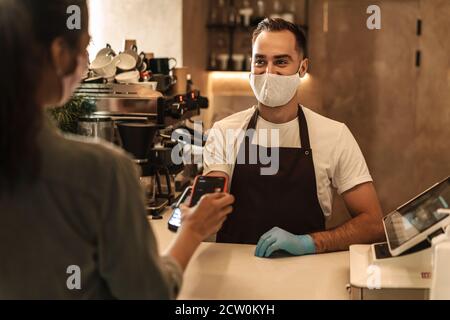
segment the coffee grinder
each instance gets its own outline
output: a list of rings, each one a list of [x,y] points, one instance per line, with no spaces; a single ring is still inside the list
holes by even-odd
[[[166,182],[167,186],[163,192],[159,168],[157,164],[153,164],[150,160],[150,156],[151,152],[154,148],[154,141],[159,129],[163,128],[153,123],[147,122],[118,122],[117,125],[122,147],[134,157],[134,162],[141,167],[141,174],[140,181],[145,191],[146,205],[148,214],[158,218],[162,211],[170,204],[173,199],[173,194],[170,181],[170,177],[163,172],[166,177]]]

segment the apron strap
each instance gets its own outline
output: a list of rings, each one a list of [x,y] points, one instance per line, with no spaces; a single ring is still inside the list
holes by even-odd
[[[300,132],[301,148],[304,149],[308,149],[309,151],[310,147],[309,132],[307,122],[304,113],[303,109],[300,104],[299,106],[298,113],[298,117]]]
[[[256,129],[256,126],[259,115],[259,111],[257,106],[256,110],[253,115],[247,127],[247,131],[249,129]]]

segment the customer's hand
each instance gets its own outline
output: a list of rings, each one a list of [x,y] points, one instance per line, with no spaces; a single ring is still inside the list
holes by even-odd
[[[284,230],[278,227],[275,227],[263,235],[260,239],[256,247],[255,256],[260,257],[270,257],[272,253],[279,250],[283,250],[293,255],[299,256],[301,255],[314,254],[316,251],[314,242],[311,236],[307,235],[295,235]]]
[[[199,241],[203,241],[220,230],[227,217],[233,210],[232,205],[234,202],[234,198],[232,195],[224,193],[216,193],[203,196],[195,207],[190,208],[184,204],[180,206],[182,217],[181,229],[189,229]]]

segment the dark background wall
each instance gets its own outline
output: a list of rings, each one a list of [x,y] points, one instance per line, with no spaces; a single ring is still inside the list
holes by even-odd
[[[310,45],[312,82],[302,97],[305,105],[310,105],[320,113],[347,124],[359,142],[371,170],[384,212],[387,213],[434,183],[450,174],[450,152],[449,148],[450,134],[450,45],[448,33],[450,29],[450,0],[405,0],[361,1],[343,0],[323,1],[312,1],[310,13],[311,18]],[[365,9],[372,4],[380,5],[382,24],[381,30],[367,30]],[[329,226],[337,224],[348,218],[342,201],[336,200],[335,209],[338,213]],[[422,19],[422,35],[417,35],[417,19]],[[416,66],[416,50],[421,50],[421,66]],[[323,18],[327,7],[328,21]]]

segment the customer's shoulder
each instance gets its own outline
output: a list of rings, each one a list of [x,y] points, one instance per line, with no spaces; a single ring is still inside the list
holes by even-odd
[[[63,135],[61,141],[69,153],[71,151],[71,156],[82,164],[94,166],[99,166],[111,170],[118,166],[132,166],[133,164],[129,154],[119,147],[113,144],[103,140],[95,139],[74,135]]]
[[[134,174],[136,169],[130,157],[121,149],[105,141],[91,139],[73,135],[67,135],[57,134],[49,141],[48,146],[43,146],[44,156],[44,161],[43,166],[45,178],[77,189],[90,190],[95,191],[95,187],[102,183],[106,183],[119,173],[126,174]]]
[[[215,128],[224,129],[235,128],[237,129],[243,127],[250,119],[254,113],[256,109],[255,110],[255,106],[252,107],[247,109],[233,114],[221,120],[216,122],[214,125]]]

